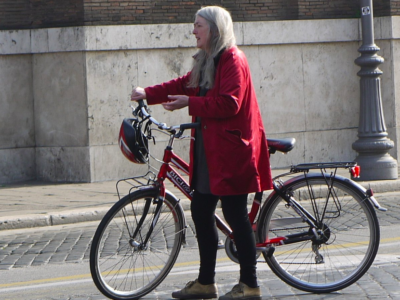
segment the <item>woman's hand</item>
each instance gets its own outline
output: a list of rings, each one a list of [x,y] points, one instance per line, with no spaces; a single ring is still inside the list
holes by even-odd
[[[184,108],[184,107],[188,106],[189,98],[188,96],[184,95],[170,95],[167,97],[171,100],[170,102],[162,103],[164,109],[171,111],[178,109]]]
[[[132,90],[131,99],[131,101],[135,101],[143,99],[146,99],[146,94],[144,89],[140,87],[137,87]]]

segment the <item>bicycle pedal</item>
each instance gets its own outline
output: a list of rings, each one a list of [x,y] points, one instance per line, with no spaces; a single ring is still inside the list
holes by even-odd
[[[218,247],[217,248],[218,250],[223,249],[225,249],[225,245],[223,240],[219,240],[218,243]]]
[[[271,247],[267,249],[269,250],[266,251],[266,255],[268,258],[272,257],[273,253],[274,255],[275,247]]]

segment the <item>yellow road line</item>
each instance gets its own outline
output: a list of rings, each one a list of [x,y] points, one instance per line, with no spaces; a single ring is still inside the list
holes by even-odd
[[[17,282],[4,284],[0,284],[0,288],[10,287],[28,285],[45,283],[61,281],[65,281],[72,280],[89,278],[92,275],[88,274],[82,274],[80,275],[75,275],[60,277],[54,278],[40,279],[22,282]]]

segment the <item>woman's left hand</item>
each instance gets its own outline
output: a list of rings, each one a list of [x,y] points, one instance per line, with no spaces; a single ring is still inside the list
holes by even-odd
[[[184,108],[184,107],[188,106],[189,98],[188,96],[184,95],[170,95],[167,97],[171,100],[170,102],[162,103],[164,109],[171,111],[178,109]]]

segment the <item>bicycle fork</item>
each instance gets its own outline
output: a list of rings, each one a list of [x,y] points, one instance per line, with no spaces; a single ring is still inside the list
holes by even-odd
[[[147,198],[142,214],[134,232],[131,236],[129,243],[136,250],[146,250],[147,248],[148,242],[153,231],[156,225],[160,215],[162,206],[164,201],[162,197],[158,196],[155,198]],[[148,230],[146,235],[144,241],[140,234],[144,222],[150,209],[151,204],[155,202],[156,206],[153,219]],[[141,242],[137,238],[139,234]]]

